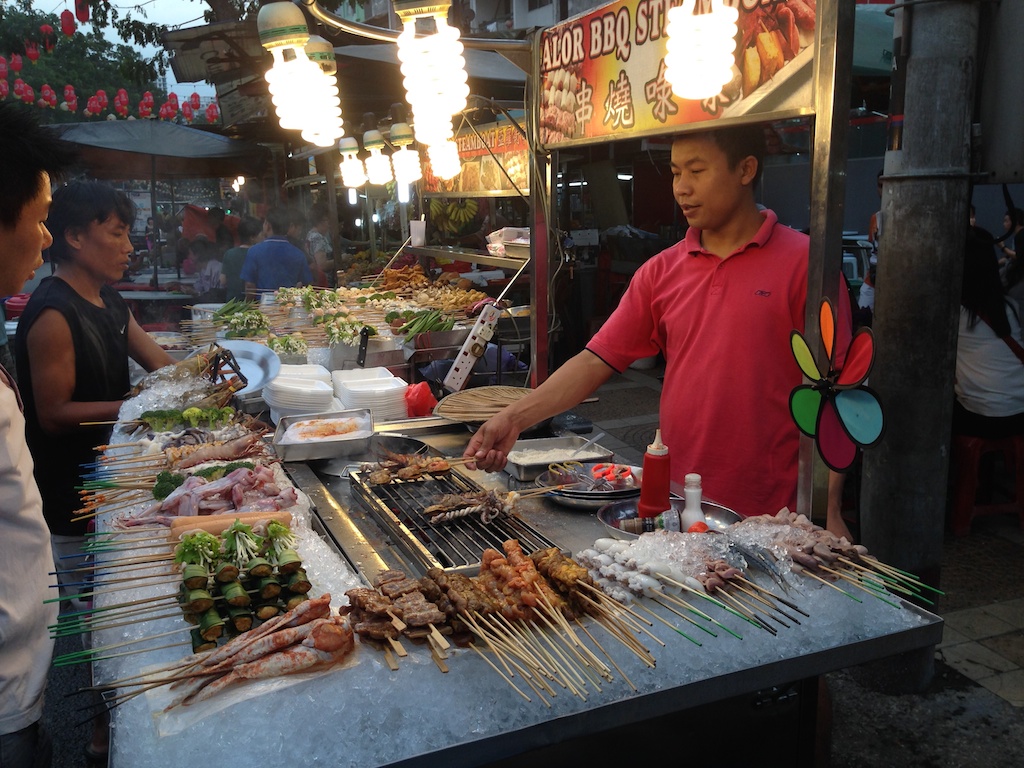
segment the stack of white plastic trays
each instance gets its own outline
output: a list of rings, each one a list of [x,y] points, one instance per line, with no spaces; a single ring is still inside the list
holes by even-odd
[[[335,395],[345,409],[370,409],[375,423],[407,419],[405,396],[408,385],[404,380],[393,375],[388,369],[381,367],[333,371],[331,375]]]
[[[275,424],[284,416],[342,411],[342,406],[335,396],[330,372],[324,367],[319,365],[282,365],[279,374],[264,386],[263,398],[271,410],[271,419]]]

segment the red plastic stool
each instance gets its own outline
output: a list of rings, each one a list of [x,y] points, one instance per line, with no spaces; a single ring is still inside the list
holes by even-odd
[[[1017,514],[1022,528],[1024,528],[1024,436],[1019,435],[1001,439],[989,439],[971,436],[955,436],[953,444],[953,463],[954,483],[951,527],[954,536],[964,536],[970,533],[973,518],[984,515],[1001,514]],[[979,504],[975,501],[979,482],[978,474],[982,455],[996,452],[1002,453],[1005,466],[1013,469],[1015,485],[1015,497],[1012,502]]]

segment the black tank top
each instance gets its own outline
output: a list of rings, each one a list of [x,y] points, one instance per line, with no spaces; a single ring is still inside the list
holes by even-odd
[[[98,307],[83,298],[61,279],[55,276],[44,279],[34,291],[19,321],[15,346],[20,388],[25,406],[27,440],[35,466],[34,473],[42,496],[44,515],[53,534],[73,536],[85,534],[87,521],[73,523],[69,520],[82,505],[76,487],[81,485],[84,464],[94,461],[97,455],[95,447],[109,441],[110,427],[82,427],[70,433],[52,434],[44,432],[39,424],[38,413],[47,404],[35,402],[27,346],[28,331],[44,309],[55,309],[61,313],[70,328],[75,354],[75,387],[71,398],[76,401],[104,401],[124,399],[130,387],[127,332],[130,310],[117,291],[106,285],[100,291],[106,307]]]

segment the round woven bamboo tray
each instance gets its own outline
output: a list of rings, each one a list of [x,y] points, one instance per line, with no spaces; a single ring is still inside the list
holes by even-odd
[[[482,424],[510,404],[529,394],[532,390],[527,388],[507,386],[483,386],[464,390],[447,395],[438,402],[433,411],[434,415],[453,421],[477,425]]]

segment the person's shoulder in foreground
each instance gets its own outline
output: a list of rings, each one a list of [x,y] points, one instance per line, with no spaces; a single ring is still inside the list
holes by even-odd
[[[42,513],[42,502],[33,474],[17,387],[0,371],[0,556],[6,568],[0,593],[0,637],[4,637],[0,663],[0,763],[12,753],[22,755],[26,764],[40,763],[51,749],[44,730],[37,726],[42,715],[43,699],[54,644],[46,628],[56,620],[57,605],[46,602],[53,565],[48,528]],[[74,148],[38,124],[28,111],[18,105],[0,103],[0,155],[5,159],[0,178],[0,296],[18,293],[42,262],[42,251],[53,242],[45,223],[50,205],[50,184],[74,159]]]

